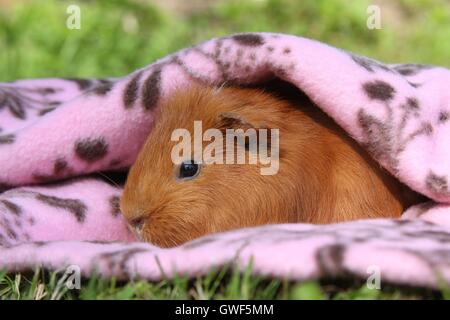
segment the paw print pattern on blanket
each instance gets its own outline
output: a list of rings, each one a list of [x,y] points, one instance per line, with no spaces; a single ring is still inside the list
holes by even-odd
[[[386,163],[388,167],[392,169],[394,173],[397,173],[399,164],[399,155],[407,146],[410,142],[421,135],[431,135],[433,131],[433,126],[428,122],[421,123],[413,132],[409,133],[406,137],[404,132],[410,119],[420,117],[420,105],[417,99],[413,97],[406,98],[405,102],[400,104],[395,110],[400,109],[402,113],[399,127],[395,125],[395,120],[394,109],[390,102],[396,93],[395,89],[386,82],[376,80],[363,84],[363,89],[369,99],[374,100],[378,100],[386,110],[386,119],[382,120],[376,118],[367,113],[365,109],[361,108],[358,112],[358,120],[363,131],[366,137],[363,143],[372,156],[382,163]]]
[[[405,220],[391,221],[369,220],[325,226],[316,226],[300,224],[272,225],[207,236],[178,247],[169,249],[161,249],[146,243],[134,243],[108,242],[95,240],[85,241],[74,241],[30,242],[2,249],[3,265],[12,270],[27,270],[29,265],[26,259],[31,257],[36,264],[49,267],[70,264],[78,265],[85,274],[99,272],[105,276],[115,276],[121,279],[132,279],[141,278],[153,280],[180,275],[195,276],[206,272],[212,268],[229,264],[244,270],[252,259],[254,273],[300,280],[336,277],[366,279],[369,268],[376,267],[381,273],[383,283],[393,283],[437,287],[442,276],[448,277],[450,270],[448,244],[450,240],[450,234],[438,226],[428,222],[419,220]],[[72,254],[80,251],[84,254]]]
[[[123,241],[127,242],[135,239],[128,230],[118,207],[118,200],[120,196],[121,189],[95,177],[84,177],[42,186],[23,187],[10,190],[0,195],[0,246],[9,247],[25,242],[35,241],[76,240]]]
[[[257,259],[255,272],[307,279],[333,275],[364,276],[368,263],[380,264],[387,279],[392,282],[434,285],[435,272],[439,271],[450,281],[448,247],[450,154],[447,140],[450,135],[450,70],[441,67],[415,64],[386,64],[312,40],[290,35],[263,33],[244,33],[214,39],[169,55],[122,78],[108,79],[50,79],[20,80],[0,85],[0,193],[0,253],[0,267],[25,269],[41,264],[54,268],[61,266],[63,260],[82,265],[86,274],[98,267],[106,274],[127,277],[161,278],[157,264],[192,275],[208,271],[209,267],[231,262],[239,250],[238,266],[253,254]],[[120,213],[119,201],[121,188],[88,175],[100,171],[126,169],[132,164],[152,127],[154,110],[177,88],[194,82],[220,86],[256,85],[275,77],[290,82],[304,92],[355,139],[364,146],[377,161],[405,184],[430,198],[429,202],[409,209],[399,221],[371,221],[321,226],[298,225],[276,226],[243,230],[201,238],[176,249],[160,249],[144,243],[129,243],[135,240],[128,230]]]

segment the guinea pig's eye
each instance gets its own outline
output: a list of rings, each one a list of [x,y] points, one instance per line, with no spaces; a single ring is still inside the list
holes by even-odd
[[[198,173],[200,168],[198,164],[193,161],[195,160],[188,160],[181,163],[179,170],[178,178],[182,179],[186,179],[195,177]]]

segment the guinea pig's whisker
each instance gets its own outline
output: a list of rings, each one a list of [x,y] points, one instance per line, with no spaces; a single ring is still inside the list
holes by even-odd
[[[122,187],[109,177],[103,173],[99,171],[95,171],[97,172],[94,172],[94,174],[97,174],[103,177],[113,184],[114,186],[118,188],[122,188]]]
[[[136,237],[139,241],[149,241],[149,239],[144,239],[142,232],[142,229],[139,229],[135,228],[134,231],[134,233]]]
[[[220,86],[216,87],[213,89],[213,93],[216,94],[220,93],[221,90],[227,85],[227,81],[225,81],[221,83]]]

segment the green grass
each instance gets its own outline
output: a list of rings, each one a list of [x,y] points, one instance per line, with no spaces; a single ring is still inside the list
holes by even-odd
[[[107,77],[122,76],[169,53],[216,36],[245,31],[264,31],[288,33],[317,39],[342,48],[370,56],[386,62],[414,62],[450,66],[450,2],[446,0],[415,0],[381,1],[382,30],[367,30],[366,25],[368,0],[324,0],[310,1],[288,0],[253,0],[209,1],[195,9],[179,5],[180,9],[170,10],[159,7],[150,1],[114,0],[92,1],[70,1],[43,0],[39,1],[4,1],[7,5],[0,5],[0,82],[23,78],[63,76],[68,77]],[[344,299],[436,298],[436,294],[425,291],[413,292],[397,288],[380,291],[367,289],[364,285],[353,284],[349,287],[336,287],[336,283],[294,283],[277,279],[266,279],[234,272],[213,272],[207,276],[192,280],[181,278],[170,281],[152,282],[133,281],[125,283],[93,277],[84,280],[82,289],[67,291],[57,287],[58,274],[38,271],[33,275],[0,273],[0,298],[7,299],[63,298],[70,299],[210,299],[250,298],[313,299],[325,298]],[[70,30],[65,27],[67,4],[78,4],[81,9],[81,30]],[[449,295],[437,294],[437,297]]]
[[[63,299],[79,299],[83,300],[104,299],[189,299],[198,300],[221,299],[280,299],[313,300],[331,299],[336,300],[353,299],[449,299],[449,296],[437,291],[422,289],[387,287],[382,290],[370,289],[364,284],[355,280],[344,282],[330,280],[324,283],[314,282],[294,282],[251,275],[248,269],[246,272],[230,271],[227,267],[218,271],[213,271],[205,276],[192,279],[185,277],[177,277],[171,280],[165,280],[158,282],[136,281],[124,282],[93,276],[82,281],[80,290],[69,290],[66,286],[57,284],[63,273],[38,270],[33,274],[14,274],[0,273],[0,299],[52,300]]]
[[[446,0],[417,0],[381,1],[382,30],[367,30],[366,25],[368,0],[326,0],[308,1],[286,0],[207,1],[213,5],[202,5],[200,10],[167,10],[159,8],[150,1],[112,0],[88,1],[74,1],[38,0],[24,2],[18,1],[13,5],[0,7],[0,82],[21,78],[59,76],[97,77],[122,76],[167,54],[213,37],[244,31],[266,31],[290,33],[317,39],[342,48],[368,55],[389,62],[417,62],[450,66],[450,3]],[[67,4],[78,4],[81,10],[81,30],[66,29]]]

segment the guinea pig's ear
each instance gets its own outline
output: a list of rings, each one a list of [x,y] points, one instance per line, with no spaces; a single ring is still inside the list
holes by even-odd
[[[249,122],[242,116],[237,113],[229,112],[220,112],[218,118],[218,127],[221,131],[225,131],[227,129],[241,129],[246,130],[250,128],[254,128],[256,127]]]
[[[225,137],[226,129],[241,129],[245,131],[252,128],[256,130],[261,129],[268,129],[268,127],[262,124],[257,124],[249,122],[245,117],[237,113],[229,112],[220,112],[219,115],[218,127],[217,129],[221,130]],[[271,137],[270,133],[267,137],[267,144],[270,149],[271,143]],[[246,147],[248,150],[248,144],[246,139]]]

